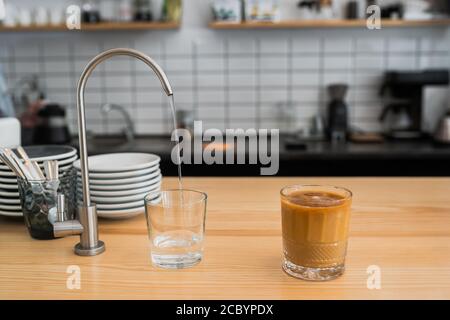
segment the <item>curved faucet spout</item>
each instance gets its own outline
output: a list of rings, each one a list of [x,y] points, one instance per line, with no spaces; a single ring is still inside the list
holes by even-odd
[[[85,104],[84,95],[87,82],[90,76],[98,64],[114,56],[128,56],[139,59],[149,66],[158,77],[165,92],[168,96],[172,96],[173,92],[167,77],[161,67],[150,57],[136,50],[123,48],[118,48],[109,50],[99,54],[90,61],[85,68],[79,80],[77,87],[78,130],[79,138],[80,157],[83,200],[83,204],[79,209],[79,218],[84,230],[80,238],[80,242],[75,248],[75,253],[83,255],[93,255],[103,252],[104,246],[102,242],[98,240],[98,232],[96,212],[96,206],[91,204],[90,195],[88,160],[86,135],[85,112]]]
[[[83,186],[83,201],[86,206],[90,206],[90,195],[88,175],[86,131],[85,122],[85,106],[84,95],[86,84],[91,74],[100,63],[114,56],[130,56],[139,59],[148,65],[155,73],[159,79],[166,94],[169,96],[173,95],[172,89],[167,77],[161,67],[150,57],[136,50],[123,48],[119,48],[106,51],[98,55],[91,60],[85,68],[79,80],[77,88],[78,127],[80,143],[80,151],[81,171]]]

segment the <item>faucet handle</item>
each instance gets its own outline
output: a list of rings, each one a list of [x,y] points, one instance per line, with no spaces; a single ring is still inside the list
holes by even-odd
[[[64,222],[65,220],[65,198],[64,194],[58,194],[57,197],[57,221],[60,222]]]
[[[79,235],[83,232],[83,227],[78,220],[66,220],[66,213],[65,198],[64,194],[59,193],[57,196],[56,219],[57,221],[53,223],[53,232],[55,238],[60,238],[68,236]]]

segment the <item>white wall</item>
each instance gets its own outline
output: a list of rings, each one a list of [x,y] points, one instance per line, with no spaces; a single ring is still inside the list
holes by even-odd
[[[174,31],[113,32],[86,33],[72,32],[32,34],[0,34],[0,63],[4,63],[9,80],[13,82],[29,73],[39,73],[50,98],[67,106],[72,127],[75,128],[75,84],[82,69],[92,56],[104,49],[115,47],[132,47],[150,54],[165,68],[173,85],[178,108],[192,110],[198,119],[204,120],[205,126],[222,128],[229,127],[245,127],[286,128],[286,123],[280,120],[278,104],[291,102],[295,105],[295,129],[307,126],[311,117],[317,113],[323,113],[327,102],[325,86],[334,82],[347,82],[350,86],[348,100],[352,125],[365,130],[382,130],[377,119],[382,107],[377,93],[384,70],[413,70],[431,67],[450,67],[450,36],[448,28],[411,28],[374,31],[363,29],[248,30],[220,31],[206,28],[211,15],[207,0],[185,0],[182,29]],[[140,133],[165,133],[170,131],[169,114],[165,99],[155,78],[140,63],[124,58],[116,58],[97,69],[90,81],[87,95],[89,130],[104,133],[117,132],[122,125],[116,116],[104,120],[98,110],[101,103],[114,102],[127,106]],[[448,88],[429,89],[427,104],[427,124],[431,129],[436,119],[448,106]],[[295,16],[295,9],[288,9],[298,2],[285,0],[283,10]],[[20,4],[27,2],[35,5],[36,1],[13,1]],[[47,0],[38,3],[58,3],[62,2]]]

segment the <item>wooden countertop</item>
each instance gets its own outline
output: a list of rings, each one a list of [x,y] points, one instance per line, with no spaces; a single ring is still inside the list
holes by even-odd
[[[30,238],[21,220],[0,218],[0,299],[224,299],[450,299],[450,178],[261,178],[187,178],[184,186],[208,192],[209,198],[207,220],[207,235],[204,261],[194,268],[175,271],[156,269],[150,265],[145,219],[143,216],[123,221],[100,220],[100,237],[106,244],[106,253],[95,257],[78,257],[71,251],[78,239],[74,237],[50,241],[37,241]],[[337,280],[321,283],[305,282],[286,275],[281,269],[281,243],[279,191],[283,186],[297,183],[333,184],[347,187],[355,193],[346,274]],[[81,290],[66,289],[67,268],[70,264],[81,267]],[[367,268],[372,265],[381,267],[381,290],[367,289]],[[176,187],[175,178],[166,178],[165,187]]]

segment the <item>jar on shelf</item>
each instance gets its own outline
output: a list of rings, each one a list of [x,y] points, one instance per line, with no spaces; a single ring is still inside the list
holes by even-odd
[[[165,0],[164,13],[165,19],[166,21],[177,22],[181,20],[182,12],[182,1],[180,0]]]
[[[152,19],[151,4],[149,0],[134,0],[134,21],[151,21]]]
[[[99,23],[101,20],[99,5],[99,4],[98,0],[84,0],[81,7],[82,11],[82,22],[85,23]]]

